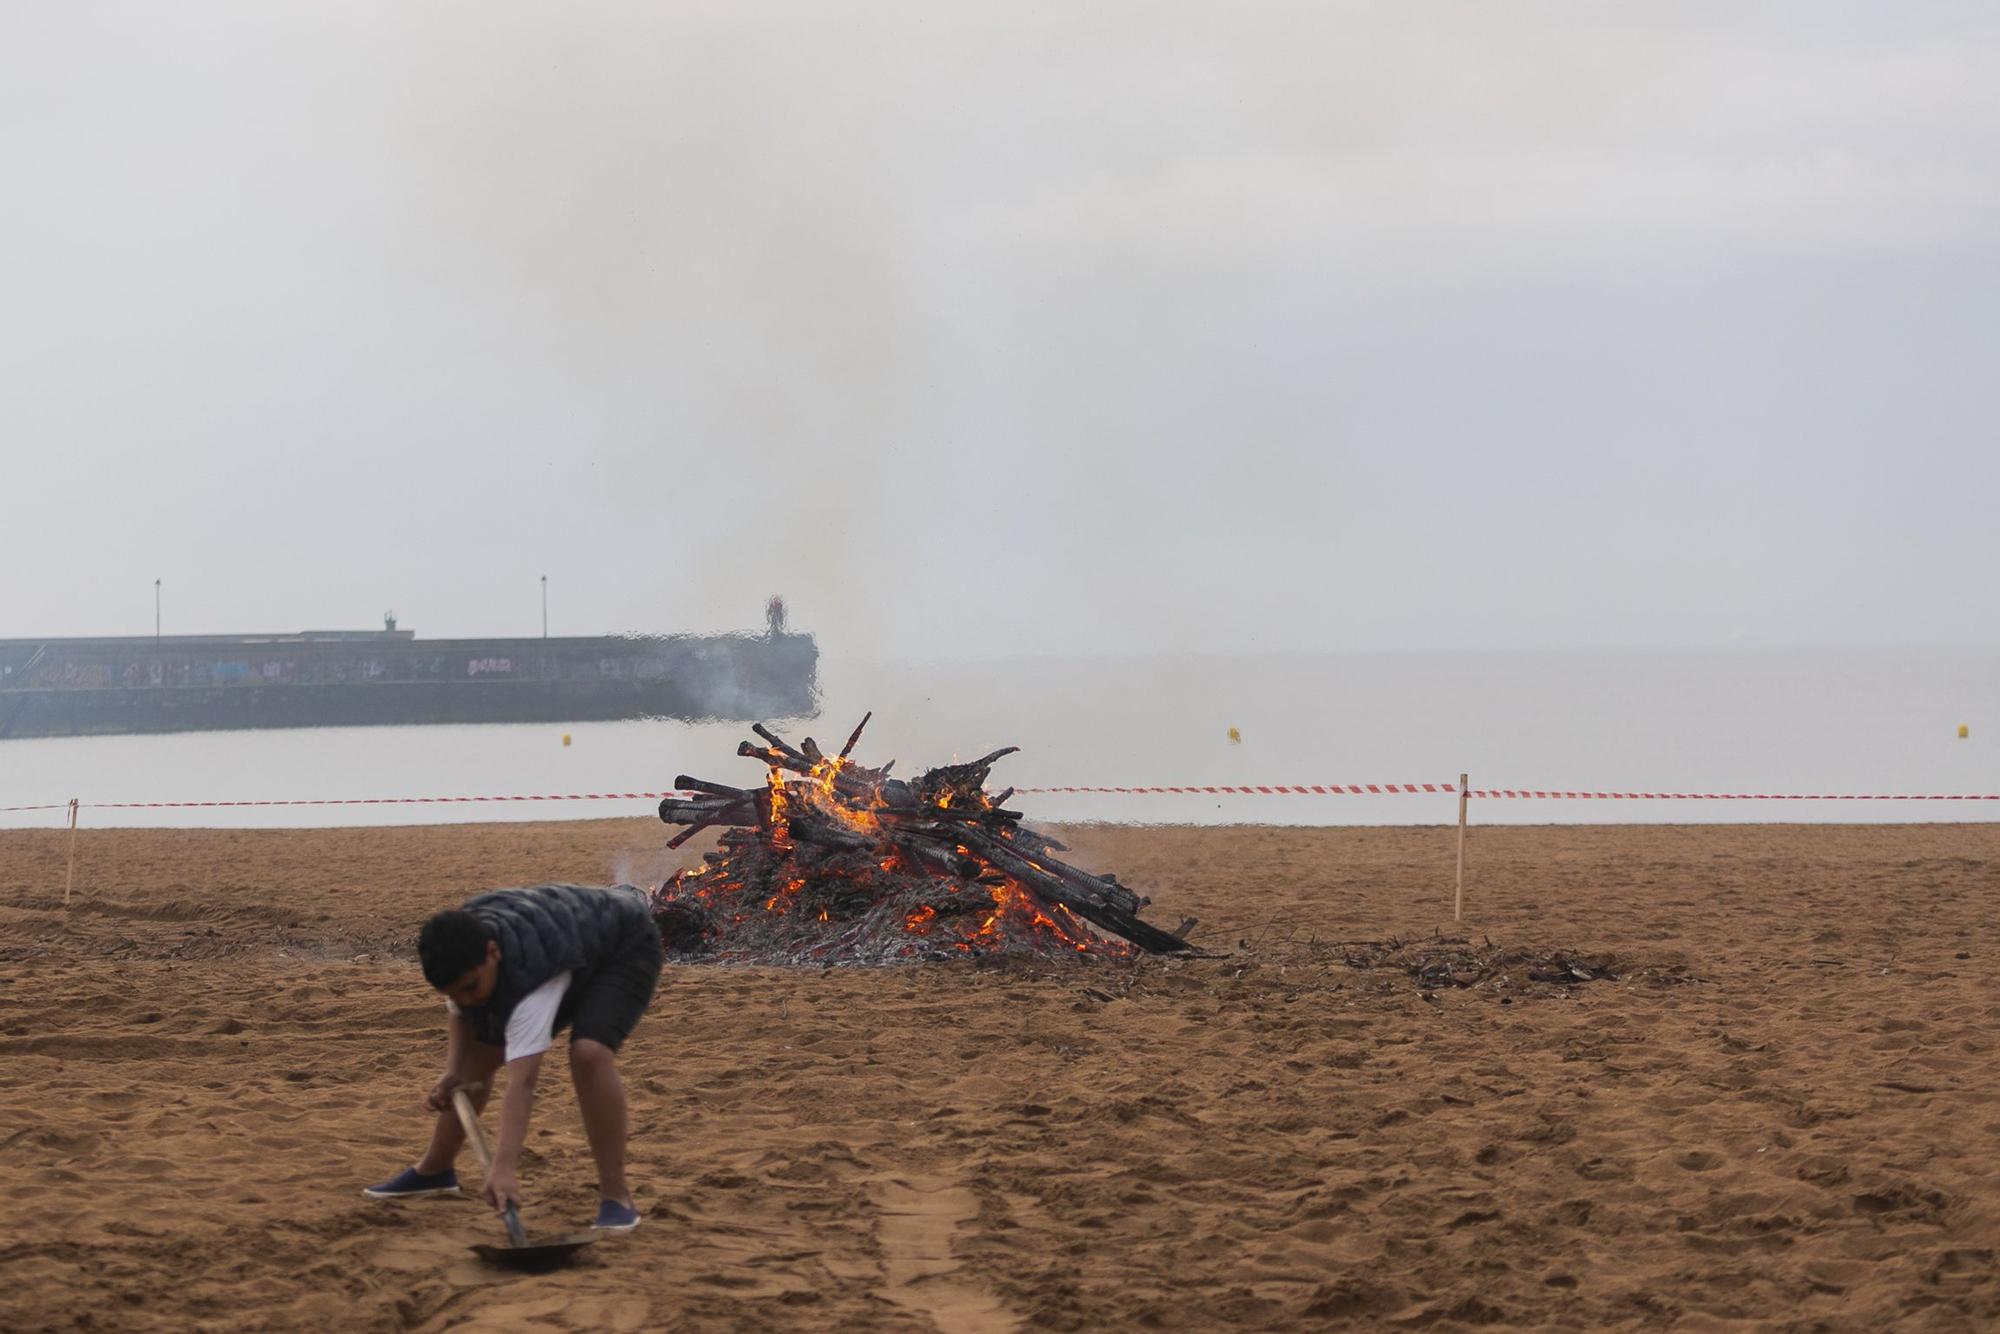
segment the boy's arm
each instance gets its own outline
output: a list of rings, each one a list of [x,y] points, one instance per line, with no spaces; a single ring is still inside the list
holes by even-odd
[[[544,1054],[539,1052],[508,1062],[508,1080],[503,1102],[495,1164],[512,1168],[518,1165],[519,1153],[524,1143],[534,1099],[535,1085]]]
[[[498,1140],[495,1148],[493,1169],[482,1194],[498,1210],[508,1203],[518,1203],[518,1165],[532,1109],[542,1053],[536,1052],[507,1063],[508,1077],[502,1104]]]
[[[465,1056],[474,1040],[469,1021],[460,1013],[454,1010],[447,1013],[447,1047],[444,1072],[426,1100],[431,1110],[443,1112],[448,1109],[452,1092],[463,1082]]]
[[[461,1012],[454,1010],[448,1013],[447,1034],[447,1050],[445,1074],[455,1080],[462,1077],[466,1052],[473,1039],[470,1023]]]
[[[483,1195],[496,1210],[518,1199],[518,1164],[533,1104],[535,1084],[544,1054],[552,1041],[555,1018],[572,976],[565,971],[543,983],[516,1005],[508,1018],[503,1048],[507,1058],[508,1079],[502,1105],[494,1165]]]

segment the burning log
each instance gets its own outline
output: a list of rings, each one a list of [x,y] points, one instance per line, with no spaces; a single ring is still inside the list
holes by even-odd
[[[748,800],[754,793],[750,790],[731,787],[706,781],[683,774],[676,776],[674,781],[677,788],[682,790],[699,792],[707,796],[724,798],[732,802]]]
[[[752,725],[752,731],[790,759],[802,761],[806,759],[805,755],[785,742],[761,723]]]
[[[749,802],[734,803],[726,801],[687,799],[670,796],[661,801],[659,808],[661,821],[671,824],[718,823],[735,824],[753,824],[756,818]]]
[[[861,721],[855,727],[839,753],[838,759],[846,760],[851,754],[868,722],[872,719],[872,710],[864,714]]]
[[[678,775],[675,785],[695,796],[666,798],[659,807],[663,823],[686,826],[668,844],[676,848],[705,828],[729,826],[700,866],[677,873],[653,895],[663,940],[675,953],[744,961],[878,962],[1019,952],[1106,955],[1185,952],[1190,919],[1171,933],[1139,917],[1148,900],[1118,883],[1056,860],[1062,843],[1021,826],[1022,814],[989,797],[983,789],[992,765],[1018,748],[1006,747],[969,762],[938,767],[908,781],[889,778],[891,764],[869,770],[849,758],[872,714],[853,730],[838,755],[827,756],[809,737],[796,748],[759,723],[752,729],[764,744],[743,741],[737,753],[765,762],[766,783],[746,790]]]
[[[662,800],[659,811],[662,822],[682,824],[689,826],[667,843],[669,849],[676,849],[702,831],[718,824],[751,824],[757,821],[752,792],[707,782],[682,774],[675,778],[677,788],[702,793],[701,797],[693,799],[669,797]]]

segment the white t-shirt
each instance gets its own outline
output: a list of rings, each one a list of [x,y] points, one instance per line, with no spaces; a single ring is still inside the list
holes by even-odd
[[[546,1051],[552,1045],[555,1017],[573,975],[566,971],[556,975],[521,1000],[510,1014],[503,1040],[503,1060],[510,1062]],[[447,1009],[454,1014],[462,1013],[453,1001],[447,1000]]]

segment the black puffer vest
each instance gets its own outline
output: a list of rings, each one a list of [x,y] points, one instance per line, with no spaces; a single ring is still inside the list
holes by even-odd
[[[492,929],[502,952],[495,989],[485,1004],[462,1010],[479,1041],[502,1046],[508,1019],[520,1001],[560,973],[573,972],[569,996],[579,995],[589,973],[642,940],[636,933],[655,931],[644,894],[626,885],[603,889],[568,884],[493,891],[471,899],[462,906]]]

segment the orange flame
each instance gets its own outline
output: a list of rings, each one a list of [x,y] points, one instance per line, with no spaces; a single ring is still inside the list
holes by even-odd
[[[773,841],[782,849],[790,846],[787,811],[789,799],[785,784],[780,776],[780,770],[774,766],[768,770],[768,784],[770,807],[770,818]]]

